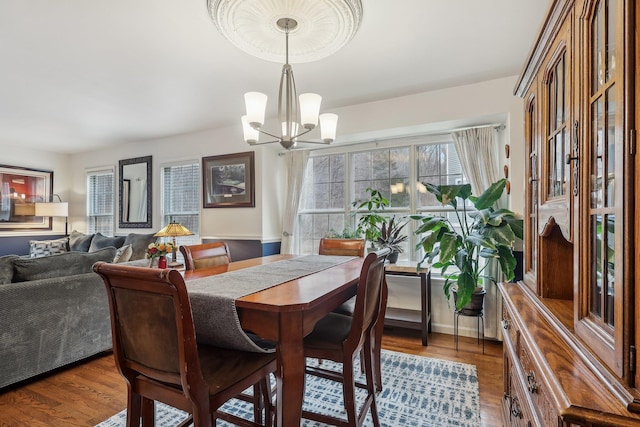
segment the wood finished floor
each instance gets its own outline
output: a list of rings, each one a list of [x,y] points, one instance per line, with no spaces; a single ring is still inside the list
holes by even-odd
[[[126,387],[115,367],[112,354],[106,354],[16,387],[3,390],[0,394],[0,427],[79,426],[93,426],[120,411],[126,407]],[[500,403],[502,397],[503,377],[502,344],[497,342],[485,342],[485,355],[475,339],[460,337],[459,351],[455,350],[453,336],[433,333],[429,337],[429,346],[425,347],[421,345],[418,331],[395,328],[386,330],[383,347],[390,350],[477,365],[479,379],[482,427],[502,427]]]

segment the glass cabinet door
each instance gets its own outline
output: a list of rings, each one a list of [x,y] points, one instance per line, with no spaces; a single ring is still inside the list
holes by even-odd
[[[622,38],[622,13],[619,0],[598,0],[594,5],[586,22],[588,36],[582,41],[587,45],[585,63],[585,99],[588,103],[585,120],[581,128],[584,133],[580,159],[584,179],[581,204],[585,222],[582,226],[582,246],[580,259],[584,262],[582,271],[587,275],[580,281],[581,291],[586,297],[579,311],[580,317],[576,330],[582,337],[597,338],[594,350],[617,373],[622,376],[622,303],[621,299],[623,282],[622,260],[623,216],[623,152],[622,148],[623,126],[623,69],[622,64],[623,56],[619,50]]]

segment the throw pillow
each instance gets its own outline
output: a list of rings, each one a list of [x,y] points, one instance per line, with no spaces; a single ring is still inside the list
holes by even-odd
[[[120,236],[111,237],[105,236],[98,232],[94,236],[91,242],[88,252],[94,252],[100,249],[108,247],[113,247],[118,248],[122,246],[126,237]]]
[[[19,258],[14,260],[14,275],[13,282],[20,282],[60,277],[92,272],[92,267],[94,263],[100,261],[111,262],[115,256],[116,248],[108,247],[92,253],[76,252],[69,252],[36,259],[24,258]]]
[[[30,258],[38,258],[51,255],[67,252],[68,248],[68,238],[59,238],[61,239],[39,241],[33,240],[29,241],[30,249]]]
[[[146,254],[146,250],[149,245],[150,244],[156,241],[156,236],[155,238],[154,233],[150,234],[144,234],[130,233],[126,238],[124,244],[131,244],[133,253],[130,260],[144,259]]]
[[[133,250],[130,244],[126,245],[124,245],[121,247],[117,249],[116,254],[113,260],[113,263],[121,263],[129,261],[133,253]]]
[[[86,234],[73,230],[69,238],[69,247],[71,251],[88,252],[91,244],[92,238],[95,236],[92,234]]]
[[[0,285],[4,284],[8,284],[12,282],[13,277],[14,273],[14,269],[13,264],[14,260],[20,257],[17,255],[8,255],[0,257]]]

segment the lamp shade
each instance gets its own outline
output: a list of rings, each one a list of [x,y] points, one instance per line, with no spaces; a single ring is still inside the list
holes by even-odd
[[[333,142],[336,136],[337,124],[338,119],[338,115],[331,113],[324,113],[319,116],[321,131],[321,138],[324,142],[328,143]]]
[[[256,144],[259,140],[259,131],[251,127],[248,122],[246,114],[241,117],[243,129],[244,141],[250,144]]]
[[[193,233],[185,227],[178,223],[171,222],[155,234],[154,236],[159,237],[173,237],[182,236],[193,235]]]
[[[47,203],[41,202],[43,203],[35,203],[35,216],[54,217],[68,217],[68,202]]]
[[[312,129],[317,126],[320,107],[322,98],[320,95],[312,93],[302,93],[299,97],[301,124],[306,129]]]
[[[267,95],[259,92],[248,92],[244,94],[245,99],[246,113],[248,123],[253,127],[259,128],[264,124],[267,99]]]

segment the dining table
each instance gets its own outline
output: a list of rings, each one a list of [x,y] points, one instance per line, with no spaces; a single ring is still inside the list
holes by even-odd
[[[277,426],[299,426],[301,422],[305,379],[305,359],[303,347],[303,338],[313,330],[316,323],[323,317],[356,294],[356,289],[364,259],[356,257],[330,267],[235,299],[235,306],[242,329],[274,343],[277,361],[277,370],[275,375],[277,383],[276,418]],[[294,258],[297,256],[281,254],[249,259],[203,269],[184,271],[183,275],[188,288],[189,282],[215,275],[245,269]],[[196,336],[198,331],[196,324]]]

